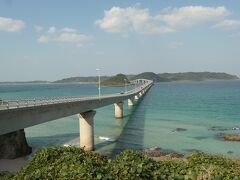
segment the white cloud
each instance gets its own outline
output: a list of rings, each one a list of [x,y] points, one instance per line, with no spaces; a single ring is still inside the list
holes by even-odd
[[[55,27],[53,26],[51,27],[50,27],[46,33],[40,36],[37,40],[38,43],[76,43],[76,47],[80,47],[80,43],[82,47],[82,42],[84,42],[89,41],[94,39],[94,37],[89,35],[82,34],[78,32],[77,31],[77,30],[70,28],[64,28],[59,30]]]
[[[41,26],[37,25],[34,27],[37,32],[41,32],[45,29]]]
[[[165,27],[155,25],[154,20],[152,16],[150,16],[149,11],[148,9],[141,9],[134,7],[123,8],[117,7],[113,7],[109,10],[104,12],[104,16],[103,19],[97,20],[96,23],[100,28],[105,30],[108,32],[112,32],[126,34],[130,32],[149,33],[159,33],[163,32],[163,33],[167,32],[171,32],[172,30]]]
[[[51,26],[48,31],[48,33],[55,33],[56,32],[56,28],[53,26]]]
[[[9,18],[1,17],[0,18],[0,31],[9,32],[17,32],[21,30],[25,27],[25,22],[21,20],[17,20]]]
[[[228,29],[233,29],[240,28],[240,20],[224,20],[220,22],[213,26],[213,27],[217,28]]]
[[[96,25],[102,29],[108,32],[120,33],[124,35],[129,33],[134,32],[148,34],[162,34],[174,32],[179,30],[182,28],[191,27],[195,25],[210,23],[214,22],[215,23],[223,19],[231,13],[224,7],[215,7],[217,8],[198,6],[187,6],[180,8],[169,8],[155,15],[151,15],[148,9],[141,9],[137,7],[126,7],[128,8],[112,7],[111,9],[104,12],[104,17],[96,21]]]
[[[77,32],[77,30],[72,28],[66,27],[61,30],[64,32],[72,33]]]
[[[41,35],[37,40],[37,42],[42,43],[46,43],[50,40],[49,39],[46,35]]]
[[[184,45],[182,42],[173,41],[175,42],[170,42],[168,46],[169,48],[174,49],[178,48]]]
[[[221,20],[230,14],[228,10],[224,7],[219,7],[213,8],[209,7],[197,6],[186,6],[188,7],[177,8],[169,10],[168,14],[160,15],[154,17],[160,21],[164,21],[168,26],[178,29],[179,28],[186,27],[190,27],[196,25],[212,22],[215,22]]]
[[[74,33],[63,33],[59,34],[58,38],[57,36],[55,40],[59,42],[79,42],[83,41],[92,40],[93,37],[91,36],[86,35],[82,34]]]

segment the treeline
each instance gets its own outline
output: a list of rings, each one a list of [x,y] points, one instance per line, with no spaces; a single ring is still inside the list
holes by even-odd
[[[238,77],[234,75],[231,75],[226,73],[208,72],[187,72],[185,73],[166,73],[158,74],[160,77],[168,79],[170,81],[179,81],[184,80],[195,81],[212,80],[229,80],[238,79]]]
[[[140,79],[147,79],[152,80],[155,82],[162,82],[181,81],[195,81],[214,80],[232,80],[239,79],[236,75],[226,74],[228,73],[210,72],[194,72],[174,73],[161,73],[157,74],[152,72],[145,72],[137,75],[126,75],[126,76],[129,80]],[[90,83],[94,83],[98,82],[98,76],[91,76],[87,77],[75,77],[67,78],[53,82],[56,83],[74,83],[81,82]],[[113,78],[115,76],[101,76],[101,81],[105,81]]]

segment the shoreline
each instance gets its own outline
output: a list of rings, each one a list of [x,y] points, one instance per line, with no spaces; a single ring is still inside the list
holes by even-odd
[[[182,153],[170,150],[163,149],[159,147],[155,146],[155,147],[146,148],[141,150],[133,150],[148,156],[156,161],[167,159],[185,159],[191,154],[195,152],[201,152],[209,154],[208,152],[205,152],[194,149],[192,150],[188,153]],[[21,168],[25,166],[31,161],[32,157],[36,152],[37,151],[35,151],[30,154],[26,156],[14,159],[0,159],[0,178],[2,174],[14,173],[18,172]],[[108,156],[102,152],[97,151],[93,151],[95,152],[108,157],[109,158],[114,158]],[[234,159],[240,157],[229,157],[225,155],[222,154],[224,157]],[[61,145],[63,146],[58,146],[61,147],[69,147],[65,145]],[[210,154],[213,155],[222,155],[220,154]],[[116,156],[117,154],[113,155]]]

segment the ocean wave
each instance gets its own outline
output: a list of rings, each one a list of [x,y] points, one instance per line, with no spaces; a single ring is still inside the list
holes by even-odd
[[[98,139],[105,141],[107,141],[114,142],[115,140],[108,137],[100,136],[98,136]]]

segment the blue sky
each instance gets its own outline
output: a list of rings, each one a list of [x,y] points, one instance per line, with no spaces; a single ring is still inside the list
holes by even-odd
[[[53,0],[49,1],[25,0],[0,0],[0,81],[47,80],[55,80],[75,76],[89,76],[97,74],[96,68],[100,68],[103,75],[111,75],[119,73],[135,74],[146,71],[152,71],[156,73],[171,72],[205,71],[225,72],[240,75],[240,0],[204,0],[200,1],[188,0],[151,0],[147,1],[107,0],[103,1],[97,0],[82,1],[76,0]]]

